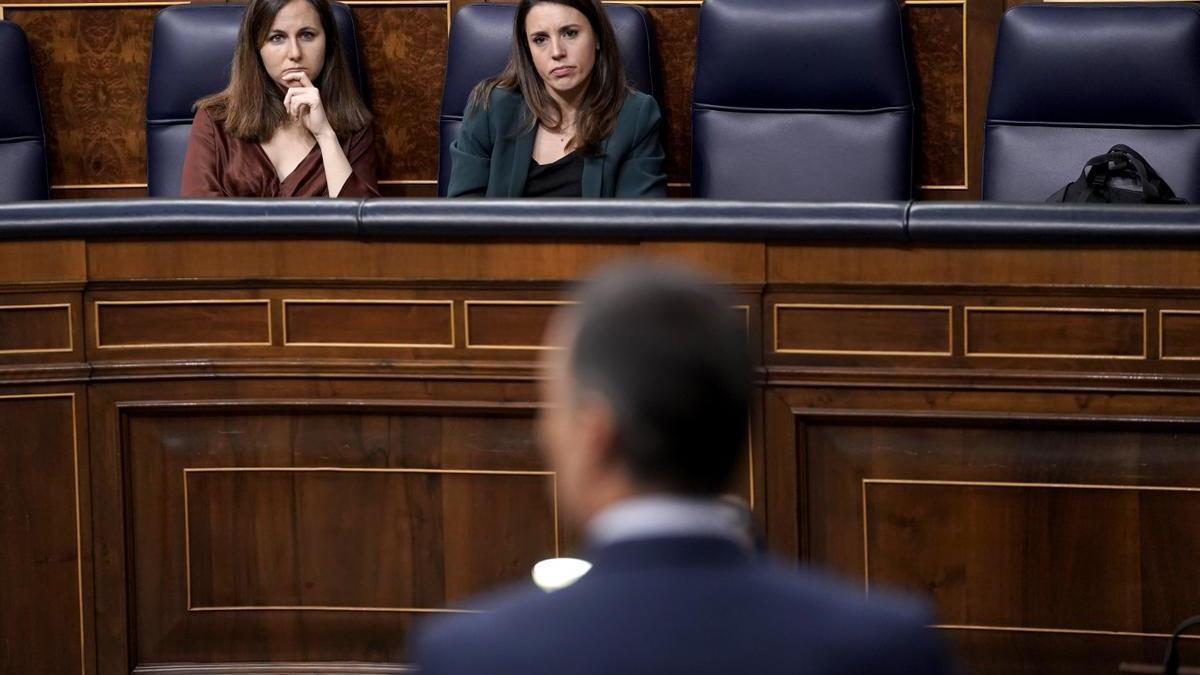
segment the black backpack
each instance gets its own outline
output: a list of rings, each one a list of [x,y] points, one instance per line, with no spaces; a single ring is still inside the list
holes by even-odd
[[[1169,186],[1141,155],[1127,146],[1119,144],[1114,146],[1106,153],[1090,159],[1086,164],[1079,178],[1053,194],[1045,201],[1058,203],[1187,204],[1186,200],[1177,197]]]

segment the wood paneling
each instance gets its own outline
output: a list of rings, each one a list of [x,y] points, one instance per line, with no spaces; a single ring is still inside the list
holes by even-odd
[[[437,610],[500,581],[524,577],[535,561],[554,555],[559,543],[552,475],[543,473],[532,444],[530,408],[421,404],[405,405],[365,400],[206,407],[200,401],[126,408],[122,427],[132,524],[133,586],[138,664],[239,661],[353,661],[399,663],[413,614]]]
[[[455,347],[454,306],[452,301],[391,300],[311,300],[283,299],[284,341],[285,346],[382,346],[405,347]]]
[[[437,176],[438,148],[438,117],[444,73],[449,10],[444,2],[430,2],[427,6],[417,5],[376,6],[360,5],[353,8],[361,41],[363,62],[366,67],[370,106],[375,114],[380,180],[435,180]]]
[[[965,6],[908,4],[905,13],[914,70],[914,95],[918,101],[918,143],[917,186],[950,188],[967,186],[966,165],[967,150],[965,96],[966,74],[964,70]]]
[[[1200,359],[1200,311],[1192,310],[1163,310],[1160,315],[1161,340],[1160,345],[1160,358],[1167,359]]]
[[[646,7],[652,21],[663,74],[663,95],[665,99],[663,113],[664,134],[662,142],[666,156],[666,171],[669,183],[691,183],[691,107],[695,62],[695,52],[699,13],[699,6],[683,5],[656,5],[651,2]]]
[[[51,185],[145,184],[145,105],[152,22],[158,7],[88,8],[84,5],[72,8],[7,8],[4,17],[20,25],[29,37],[47,137]]]
[[[965,349],[967,356],[1013,356],[1040,357],[1147,358],[1146,311],[1129,310],[1069,308],[966,307]]]
[[[72,307],[69,303],[0,305],[0,355],[72,351],[74,343]]]
[[[87,279],[86,260],[84,242],[77,240],[54,240],[50,241],[0,241],[0,282],[8,284],[51,283],[79,283]]]
[[[775,336],[774,351],[782,353],[892,355],[951,355],[953,345],[951,333],[951,308],[922,306],[787,304],[775,304]]]
[[[86,464],[75,422],[75,394],[71,394],[0,394],[0,568],[0,673],[90,673],[86,611],[82,545],[86,540],[82,522],[86,515],[87,474],[80,475],[81,462]]]
[[[547,325],[554,313],[570,303],[566,301],[468,301],[463,304],[467,329],[465,339],[467,348],[508,349],[541,349]]]
[[[96,347],[109,348],[269,345],[273,342],[269,300],[218,299],[187,299],[189,300],[93,301]]]

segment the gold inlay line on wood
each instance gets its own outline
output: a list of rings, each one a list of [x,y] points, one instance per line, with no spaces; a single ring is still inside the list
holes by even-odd
[[[85,632],[83,571],[82,566],[83,551],[82,540],[78,440],[76,398],[74,392],[0,395],[0,400],[15,400],[67,398],[70,402],[74,498],[76,549],[76,578],[78,590],[78,606],[80,661],[80,674],[87,675],[87,658]]]
[[[472,342],[470,326],[471,305],[493,306],[531,307],[544,306],[571,306],[578,303],[574,301],[558,300],[463,300],[465,345],[467,349],[525,350],[541,351],[558,349],[560,348],[540,344],[536,345],[501,345],[476,343]]]
[[[113,301],[98,300],[93,302],[93,314],[96,343],[97,348],[108,349],[160,348],[193,347],[258,346],[271,346],[273,342],[273,326],[269,299],[182,299],[178,300]],[[267,341],[263,342],[203,342],[128,344],[105,345],[101,343],[100,314],[100,306],[145,306],[168,305],[223,305],[225,304],[263,304],[266,311]]]
[[[1062,308],[1044,307],[999,306],[964,306],[963,339],[964,356],[973,357],[1055,358],[1142,360],[1148,358],[1149,332],[1147,317],[1148,313],[1146,309],[1134,308],[1084,308],[1066,307]],[[1038,353],[972,352],[970,346],[970,316],[972,312],[1015,313],[1027,312],[1053,314],[1057,313],[1078,314],[1121,314],[1133,316],[1140,316],[1142,328],[1142,350],[1140,355],[1080,354]]]
[[[1193,361],[1200,360],[1200,354],[1192,356],[1167,356],[1164,351],[1165,327],[1164,321],[1166,316],[1195,316],[1200,317],[1200,310],[1190,310],[1164,309],[1159,311],[1159,328],[1158,335],[1159,359],[1173,361]]]
[[[455,313],[453,300],[393,299],[300,299],[291,298],[282,300],[282,329],[284,346],[382,348],[452,348],[456,347]],[[421,306],[444,305],[449,307],[449,338],[447,343],[364,343],[306,342],[290,341],[288,329],[288,304],[363,305],[410,305]]]
[[[22,354],[45,353],[74,352],[73,333],[73,311],[70,303],[53,303],[51,304],[9,305],[0,306],[0,312],[7,311],[13,311],[66,308],[67,312],[67,347],[63,348],[6,349],[0,349],[0,354]]]
[[[773,349],[774,353],[791,354],[842,355],[901,356],[953,356],[953,308],[949,306],[925,305],[873,305],[806,303],[777,303],[772,307],[773,321]],[[889,311],[937,311],[946,313],[947,327],[947,348],[943,351],[915,351],[828,349],[781,349],[779,339],[780,317],[779,308],[791,309],[845,310],[850,311],[876,310]]]
[[[1012,626],[985,626],[958,624],[933,624],[928,627],[946,630],[1008,632],[1071,635],[1147,638],[1158,638],[1167,639],[1171,637],[1170,633],[1159,633],[1124,631],[1114,631],[1079,629],[1065,629]],[[1200,635],[1184,635],[1180,637],[1193,640],[1200,639]],[[1049,2],[1054,0],[1045,0]],[[1074,2],[1079,0],[1070,0]]]
[[[426,468],[331,467],[188,467],[182,471],[185,547],[185,571],[186,603],[188,612],[238,611],[311,611],[344,612],[419,613],[471,613],[472,610],[442,608],[285,605],[237,606],[193,606],[192,585],[188,478],[190,474],[211,473],[380,473],[549,477],[552,485],[552,516],[555,557],[561,555],[559,527],[557,474],[553,471],[537,470],[443,469]]]

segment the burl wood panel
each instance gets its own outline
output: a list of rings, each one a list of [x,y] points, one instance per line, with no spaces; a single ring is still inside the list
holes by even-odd
[[[0,393],[0,552],[0,673],[85,673],[84,644],[83,570],[81,557],[79,458],[75,439],[74,400],[70,394],[30,398]]]
[[[700,5],[655,5],[651,3],[645,7],[652,20],[663,76],[663,91],[664,101],[662,142],[666,156],[665,170],[669,183],[691,183],[691,106],[694,77],[696,41]]]
[[[94,309],[96,344],[97,348],[112,348],[192,346],[268,345],[273,341],[269,300],[214,299],[210,300],[115,301],[97,301],[91,304]]]
[[[778,304],[774,306],[775,318],[774,351],[781,353],[911,355],[951,355],[951,307],[878,305],[872,306],[801,304]]]
[[[375,116],[376,145],[379,151],[379,180],[436,180],[438,155],[438,118],[444,74],[448,21],[447,3],[432,2],[426,5],[388,6],[353,6],[366,71],[370,106]]]
[[[919,186],[965,186],[966,148],[964,107],[965,103],[964,38],[964,6],[907,5],[904,13],[909,33],[911,60],[914,66],[914,95],[917,101],[918,143],[917,182]]]
[[[969,308],[965,309],[966,330],[965,348],[968,356],[988,356],[1017,355],[1039,357],[1064,357],[1145,358],[1147,354],[1146,331],[1146,312],[1137,310],[1073,309]]]
[[[555,312],[573,303],[566,301],[468,301],[463,304],[466,320],[466,347],[472,348],[517,349],[538,349],[543,345],[546,327]]]
[[[1168,310],[1163,310],[1160,315],[1161,337],[1160,359],[1200,359],[1200,311]]]
[[[4,297],[0,295],[0,355],[72,351],[74,342],[72,319],[73,311],[70,303],[7,305]]]
[[[439,608],[496,581],[525,577],[535,561],[555,554],[557,524],[552,476],[544,474],[532,442],[532,408],[383,403],[353,399],[214,406],[186,402],[127,408],[122,428],[132,556],[130,580],[137,664],[183,663],[352,661],[400,664],[415,609]],[[252,607],[266,604],[282,607],[271,611],[223,611],[212,607]],[[378,391],[403,396],[403,387],[393,384]],[[256,472],[262,466],[283,471]]]
[[[376,300],[306,300],[286,299],[282,301],[284,317],[284,345],[455,347],[454,304],[450,301]]]
[[[158,7],[79,8],[21,8],[7,8],[5,18],[19,24],[29,36],[47,136],[51,185],[145,184],[145,105],[152,22]]]
[[[546,495],[553,490],[553,476],[534,473],[505,475],[439,472],[425,469],[309,471],[186,470],[189,597],[191,611],[220,611],[269,607],[402,611],[408,609],[436,610],[523,574],[557,549],[554,516],[545,510]],[[445,538],[427,522],[439,518],[454,538]]]

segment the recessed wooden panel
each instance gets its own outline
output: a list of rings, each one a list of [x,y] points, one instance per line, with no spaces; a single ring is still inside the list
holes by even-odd
[[[952,4],[940,5],[907,4],[905,16],[910,35],[909,43],[915,68],[914,79],[914,95],[919,103],[917,107],[918,139],[918,183],[923,188],[966,188],[966,133],[964,41],[966,37],[964,20],[965,6]]]
[[[80,555],[80,501],[74,399],[71,394],[23,396],[0,395],[0,609],[0,673],[84,673],[83,573]]]
[[[227,345],[270,345],[272,341],[269,300],[215,300],[141,301],[96,301],[94,318],[97,346],[101,348],[165,347],[216,346]]]
[[[71,308],[70,304],[30,305],[0,305],[0,354],[52,352],[73,352],[73,338]]]
[[[951,351],[951,307],[920,306],[793,304],[775,304],[775,351],[779,353],[913,355],[949,355]]]
[[[1133,487],[1083,487],[1067,484],[940,484],[936,482],[895,483],[885,480],[864,482],[865,545],[869,583],[931,592],[942,611],[941,622],[952,625],[1136,632],[1144,630],[1139,613],[1143,589],[1166,581],[1157,574],[1200,552],[1200,530],[1175,527],[1173,523],[1200,523],[1200,489],[1156,489]],[[1200,587],[1175,589],[1195,601],[1200,601]],[[1077,609],[1085,603],[1091,610],[1084,615]],[[1171,626],[1156,626],[1167,633]]]
[[[362,62],[366,70],[370,106],[375,116],[376,145],[379,151],[379,176],[381,180],[436,181],[438,161],[438,118],[444,73],[449,11],[447,2],[433,0],[429,3],[387,6],[360,5],[353,8],[362,49]]]
[[[5,18],[19,24],[29,37],[47,138],[51,185],[145,185],[145,104],[153,17],[160,7],[122,7],[94,8],[80,7],[6,8]]]
[[[1175,359],[1200,360],[1200,311],[1168,310],[1163,310],[1160,315],[1161,340],[1160,345],[1160,357],[1164,359]]]
[[[1146,357],[1146,314],[1144,310],[1052,308],[1023,308],[1017,307],[997,308],[967,307],[965,311],[965,343],[967,356],[1017,356],[1043,358],[1069,357],[1078,358],[1115,358],[1138,359]]]
[[[287,299],[283,301],[284,323],[284,344],[290,346],[434,347],[449,348],[455,346],[453,311],[453,301],[373,300],[303,300]]]
[[[203,402],[132,407],[123,416],[122,442],[130,519],[130,577],[136,663],[297,662],[401,663],[413,616],[442,608],[477,590],[504,580],[527,578],[532,562],[556,553],[554,478],[545,473],[532,441],[532,407],[377,403],[320,399],[287,403],[205,406]]]
[[[289,470],[185,469],[190,611],[228,611],[270,608],[299,610],[404,611],[435,610],[529,571],[537,561],[556,554],[556,517],[545,509],[546,495],[553,490],[553,476],[534,472],[492,473],[454,472],[414,469]],[[456,533],[451,540],[427,530],[430,515],[440,513],[441,527]],[[505,508],[480,508],[487,502]]]
[[[547,325],[554,313],[563,307],[574,303],[566,301],[466,301],[463,306],[466,317],[466,347],[471,348],[512,349],[542,349]]]

